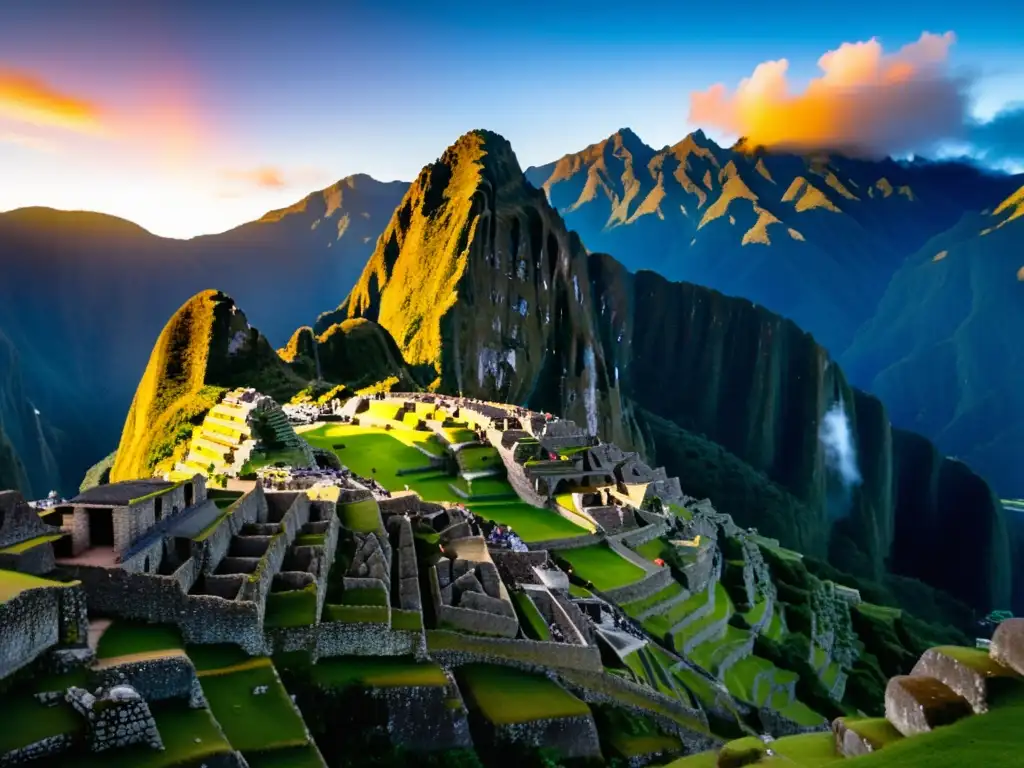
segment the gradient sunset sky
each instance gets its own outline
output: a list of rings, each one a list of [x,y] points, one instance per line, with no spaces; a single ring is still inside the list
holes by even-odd
[[[967,94],[971,120],[1011,114],[1024,97],[1024,4],[1019,0],[897,0],[739,2],[628,2],[533,0],[514,2],[281,2],[65,0],[1,0],[0,5],[0,211],[31,205],[100,211],[127,218],[160,235],[180,237],[223,231],[353,173],[367,173],[381,180],[411,179],[461,134],[473,128],[490,128],[510,139],[523,167],[549,162],[629,125],[652,147],[675,143],[691,130],[691,95],[721,83],[728,93],[713,103],[701,102],[712,124],[703,126],[711,137],[728,142],[751,120],[731,94],[763,62],[787,59],[786,83],[798,95],[821,71],[818,58],[844,44],[876,39],[887,55],[934,32],[944,76]],[[904,81],[909,65],[895,58],[883,73],[885,81]],[[1012,169],[1020,162],[1005,148],[993,157]],[[859,76],[858,64],[843,67],[844,83]],[[876,49],[848,47],[850,60]],[[768,97],[747,88],[748,104]],[[800,111],[779,111],[783,125]]]

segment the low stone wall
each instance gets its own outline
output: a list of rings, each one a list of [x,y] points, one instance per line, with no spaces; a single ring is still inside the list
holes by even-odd
[[[638,582],[606,591],[603,593],[610,601],[620,604],[631,602],[645,598],[668,586],[673,580],[671,570],[667,567],[662,567]]]
[[[266,652],[262,628],[262,612],[256,602],[227,599],[210,595],[188,595],[185,603],[184,614],[179,616],[177,621],[186,642],[200,644],[236,643],[251,655],[260,655]]]
[[[132,685],[147,702],[175,699],[187,701],[195,708],[205,705],[195,668],[188,656],[182,650],[154,658],[138,658],[126,657],[122,663],[102,664],[92,672],[97,686],[107,688],[124,684]]]
[[[0,648],[3,652],[0,656],[0,678],[5,677],[30,663],[59,641],[60,603],[60,591],[65,588],[57,586],[26,590],[0,605]]]
[[[387,515],[418,514],[420,505],[420,497],[414,493],[393,496],[392,497],[378,500],[378,505],[382,516]]]
[[[121,618],[139,619],[159,623],[177,623],[185,597],[179,574],[168,576],[128,572],[121,569],[77,565],[63,568],[74,578],[80,580],[87,597],[89,613]],[[183,565],[178,571],[184,570],[180,577],[188,577],[194,570]]]
[[[425,654],[423,632],[393,630],[388,624],[381,622],[352,622],[329,621],[309,626],[267,628],[265,632],[265,643],[268,653],[301,651],[308,652],[313,660],[339,656],[396,656],[413,655],[422,658]]]
[[[707,594],[707,600],[699,607],[690,613],[670,628],[670,632],[674,634],[695,622],[703,618],[713,611],[715,607],[716,596],[715,589],[715,582],[708,582],[704,590]]]
[[[757,710],[758,717],[763,731],[771,734],[776,737],[818,732],[826,732],[830,730],[830,724],[824,718],[820,724],[812,726],[802,726],[787,718],[778,711],[770,708],[765,707]]]
[[[73,736],[66,734],[59,734],[54,736],[47,737],[28,745],[0,754],[0,767],[20,765],[45,758],[50,758],[69,750],[73,744]],[[59,765],[55,761],[53,765]]]
[[[586,645],[586,640],[582,634],[567,614],[563,607],[546,588],[530,589],[525,592],[534,603],[545,620],[560,629],[568,644],[577,645]]]
[[[519,624],[516,618],[459,606],[441,605],[436,611],[437,619],[442,626],[448,625],[464,632],[511,638],[515,637],[518,632]]]
[[[718,663],[718,679],[723,680],[726,673],[731,667],[752,653],[755,640],[755,636],[752,632],[748,639],[740,646],[735,649]]]
[[[0,569],[16,571],[33,575],[42,576],[53,571],[56,566],[54,556],[52,544],[46,541],[17,554],[0,554]]]
[[[591,714],[578,716],[535,720],[519,723],[495,725],[486,722],[490,746],[498,752],[503,745],[526,744],[533,747],[551,749],[564,758],[597,758],[601,756],[600,745],[596,725]]]
[[[482,662],[503,664],[545,673],[551,668],[598,672],[603,670],[599,649],[595,646],[581,646],[562,643],[477,636],[442,630],[429,630],[427,636],[427,647],[431,656],[447,667],[456,667],[468,663]]]
[[[527,547],[531,550],[543,550],[552,551],[576,549],[597,544],[604,540],[603,534],[588,534],[579,536],[567,538],[547,540],[538,542],[527,543]]]
[[[392,744],[413,751],[436,751],[472,748],[473,744],[465,706],[450,706],[451,701],[461,703],[461,696],[456,685],[452,683],[448,686],[424,686],[372,689],[369,694],[385,700],[388,712],[387,729]]]
[[[625,708],[653,720],[664,729],[677,735],[683,743],[687,754],[705,751],[719,747],[724,742],[709,732],[707,724],[707,717],[703,711],[686,707],[676,699],[672,699],[649,687],[639,685],[630,680],[605,673],[568,672],[559,670],[558,677],[568,689],[588,703],[603,703]]]
[[[212,574],[226,555],[231,543],[231,539],[240,532],[245,525],[266,520],[268,507],[264,491],[258,483],[254,488],[242,496],[232,504],[230,511],[217,525],[215,529],[202,541],[203,551],[202,560],[204,573]]]
[[[665,521],[660,520],[656,522],[628,532],[621,535],[619,540],[625,545],[631,548],[634,548],[650,541],[663,535],[668,532],[669,526]]]
[[[278,573],[289,549],[299,531],[309,520],[310,508],[308,498],[303,494],[296,494],[294,499],[280,521],[281,531],[272,538],[257,570],[246,579],[239,597],[240,600],[255,602],[262,607],[270,590],[274,576]]]
[[[410,610],[422,610],[422,604],[419,583],[419,576],[413,531],[410,520],[404,517],[398,517],[388,521],[389,530],[397,525],[398,533],[397,537],[398,543],[397,551],[392,556],[398,558],[395,578],[397,582],[399,602],[399,607]]]

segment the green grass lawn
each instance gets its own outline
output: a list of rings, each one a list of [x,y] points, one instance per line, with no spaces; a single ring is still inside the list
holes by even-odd
[[[474,442],[478,439],[476,433],[472,430],[466,428],[452,427],[450,428],[442,428],[442,431],[449,443],[455,445],[465,443]]]
[[[821,670],[827,663],[827,654],[825,650],[816,644],[812,643],[811,647],[812,657],[811,663],[813,668],[817,671]]]
[[[674,696],[687,706],[695,706],[694,697],[690,695],[685,687],[679,684],[679,678],[672,673],[672,667],[676,664],[676,660],[671,656],[662,648],[656,644],[651,643],[646,647],[653,662],[659,663],[674,692]]]
[[[423,614],[419,611],[394,608],[391,615],[391,625],[393,630],[416,631],[420,631],[424,630]]]
[[[46,534],[32,538],[14,545],[0,549],[0,554],[21,554],[29,550],[42,545],[56,541],[63,537],[65,534],[60,533],[56,534]]]
[[[859,717],[844,717],[843,720],[847,728],[853,731],[870,742],[877,751],[886,745],[904,738],[886,718],[882,717],[873,718]]]
[[[364,587],[366,588],[360,588],[346,589],[341,596],[342,604],[354,606],[385,606],[389,605],[388,594],[383,588]]]
[[[325,534],[302,534],[297,536],[293,543],[294,546],[321,546],[326,543],[327,535]]]
[[[452,483],[470,497],[493,497],[502,496],[514,499],[518,498],[510,483],[504,477],[490,476],[484,476],[471,481],[461,477],[453,478]]]
[[[527,592],[512,592],[511,597],[524,632],[532,639],[546,641],[551,639],[550,631],[547,623],[530,597]]]
[[[705,707],[713,707],[719,696],[719,691],[714,684],[703,676],[689,668],[683,666],[673,670],[672,673],[676,680],[698,701]]]
[[[558,506],[567,511],[574,513],[579,513],[573,500],[573,493],[564,493],[562,494],[557,494],[552,498]]]
[[[210,644],[208,645],[190,645],[186,647],[186,651],[199,673],[233,667],[250,661],[256,657],[249,656],[240,646],[229,644]]]
[[[865,602],[862,602],[855,607],[856,610],[862,613],[867,617],[890,623],[901,616],[902,612],[900,609],[887,606],[883,606]]]
[[[821,676],[821,680],[826,689],[831,690],[837,679],[841,670],[840,666],[836,661],[831,661],[824,672]]]
[[[74,760],[61,761],[60,765],[70,768],[177,768],[181,766],[199,766],[211,758],[231,752],[233,746],[226,741],[209,709],[191,709],[183,704],[155,703],[150,707],[166,750],[156,751],[141,745],[106,751],[99,754],[85,754]]]
[[[652,561],[659,558],[663,558],[669,547],[666,541],[660,538],[656,538],[634,548],[635,552],[645,559]]]
[[[322,768],[323,762],[315,746],[310,744],[305,746],[280,749],[256,753],[249,753],[244,756],[250,768]]]
[[[569,562],[577,576],[593,583],[598,590],[604,591],[631,584],[644,578],[645,572],[635,564],[623,558],[604,543],[565,551],[560,555]]]
[[[589,709],[585,703],[546,677],[496,665],[472,664],[460,667],[456,673],[462,691],[490,722],[501,725],[528,722],[534,720],[589,715]]]
[[[683,748],[678,738],[663,734],[647,734],[635,735],[617,729],[608,736],[608,740],[613,749],[626,759],[658,753],[677,753]]]
[[[466,446],[458,451],[457,460],[463,471],[478,471],[498,469],[504,469],[504,465],[496,449],[492,445]]]
[[[763,618],[770,602],[766,599],[762,599],[754,604],[751,610],[743,614],[743,617],[750,626],[756,626]]]
[[[525,542],[530,543],[588,535],[589,531],[577,525],[548,509],[534,507],[519,501],[506,502],[502,501],[476,502],[469,501],[466,506],[485,520],[492,520],[498,524],[510,526]]]
[[[705,605],[708,599],[707,591],[703,590],[692,594],[684,600],[676,603],[662,611],[651,616],[642,622],[642,626],[649,632],[660,638],[676,624],[687,616]]]
[[[264,624],[268,627],[294,627],[312,625],[316,620],[317,596],[317,589],[315,584],[310,584],[305,589],[282,592],[272,592],[267,595],[265,617]]]
[[[373,498],[358,501],[345,503],[337,505],[337,512],[341,523],[351,530],[358,533],[369,533],[381,529],[382,525],[378,504]]]
[[[37,742],[45,738],[62,734],[71,734],[84,731],[85,721],[69,705],[62,702],[53,707],[48,707],[36,701],[26,689],[16,693],[9,691],[0,696],[0,722],[4,723],[0,731],[0,754]]]
[[[731,625],[727,625],[723,636],[703,643],[692,650],[688,657],[693,661],[706,670],[717,676],[720,664],[731,654],[749,641],[751,634],[748,630],[743,630]]]
[[[730,693],[744,701],[762,706],[766,703],[771,687],[769,678],[764,681],[760,687],[761,696],[755,701],[754,696],[754,683],[759,674],[766,673],[773,673],[776,669],[774,663],[751,654],[735,664],[726,672],[724,681]]]
[[[684,588],[677,581],[672,581],[669,585],[643,599],[623,604],[620,607],[631,617],[635,618],[649,609],[653,608],[657,604],[666,602],[676,597],[684,592]]]
[[[674,638],[675,646],[681,649],[687,640],[697,635],[711,625],[728,618],[733,613],[733,607],[727,592],[721,582],[716,582],[715,587],[715,604],[713,609],[704,616],[692,622],[682,629],[675,633]]]
[[[142,653],[180,649],[184,647],[181,636],[177,628],[171,625],[149,624],[118,619],[114,621],[100,637],[96,651],[97,658],[104,659]]]
[[[570,584],[569,590],[569,594],[574,597],[581,598],[589,598],[593,597],[592,593],[584,587],[574,584]]]
[[[407,482],[412,484],[411,476],[404,477],[397,474],[398,469],[409,469],[427,466],[430,461],[413,445],[421,445],[433,454],[435,450],[431,444],[437,444],[437,438],[432,433],[399,427],[388,431],[381,428],[346,424],[329,424],[303,433],[302,437],[315,447],[334,452],[342,463],[361,476],[374,478],[390,490],[401,490]],[[333,447],[341,444],[345,445],[343,449]]]
[[[835,751],[835,738],[831,732],[795,735],[779,738],[772,742],[770,746],[779,758],[771,762],[785,762],[798,765],[802,768],[819,768],[845,759]]]
[[[302,746],[307,743],[304,727],[301,719],[291,703],[289,696],[277,677],[270,659],[258,658],[240,668],[206,672],[200,674],[200,681],[211,710],[234,748],[243,752]],[[253,688],[262,685],[268,686],[267,694],[253,695]]]
[[[1024,721],[1024,690],[1019,686],[989,700],[991,708],[987,714],[971,716],[951,725],[940,727],[931,732],[892,742],[881,749],[868,755],[844,761],[853,768],[958,768],[965,766],[992,768],[1016,768],[1021,765],[1021,756],[1024,752],[1024,735],[1020,726]]]
[[[777,642],[781,641],[785,633],[782,620],[779,614],[781,607],[776,604],[772,617],[767,626],[763,628],[762,633],[765,636]]]
[[[448,679],[439,665],[434,662],[416,662],[412,657],[390,656],[359,656],[355,657],[335,657],[322,659],[312,667],[312,678],[320,687],[338,689],[354,686],[383,688],[388,687],[427,686],[434,687],[448,685]]]
[[[807,726],[811,726],[821,724],[824,720],[823,716],[814,711],[800,701],[794,701],[779,709],[780,713],[800,725]]]

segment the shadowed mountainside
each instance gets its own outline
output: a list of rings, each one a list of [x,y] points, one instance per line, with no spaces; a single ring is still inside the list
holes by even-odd
[[[1006,604],[1009,597],[1010,567],[1002,509],[985,482],[965,466],[942,458],[925,439],[893,431],[879,401],[851,388],[828,353],[794,323],[755,305],[696,285],[670,282],[650,272],[631,273],[609,256],[588,256],[543,196],[525,182],[507,140],[491,133],[477,130],[463,137],[420,175],[393,218],[354,291],[336,312],[320,317],[318,329],[347,316],[372,318],[392,334],[408,362],[433,367],[435,389],[547,408],[566,415],[595,433],[655,456],[686,485],[694,472],[674,451],[658,451],[658,439],[643,422],[647,412],[678,429],[676,445],[687,435],[704,435],[736,456],[757,478],[754,492],[728,511],[744,523],[756,525],[807,552],[831,557],[853,572],[874,578],[912,546],[950,556],[912,564],[900,572],[925,579],[979,608]],[[824,413],[841,400],[860,459],[861,482],[847,493],[818,434]],[[742,480],[723,471],[706,494],[716,499],[730,495],[730,484]],[[961,538],[964,509],[971,510],[971,531]],[[777,498],[779,507],[765,512],[762,495]],[[766,478],[773,490],[755,490]]]
[[[810,331],[835,355],[847,346],[855,330],[870,317],[889,280],[908,256],[967,212],[993,206],[1021,185],[1020,179],[986,173],[963,163],[864,161],[836,155],[802,156],[748,149],[744,145],[724,149],[698,131],[659,151],[647,146],[627,128],[605,140],[546,165],[526,170],[527,179],[547,193],[549,200],[592,251],[610,252],[631,270],[651,269],[671,280],[685,280],[749,299],[793,320]]]
[[[1024,443],[1024,348],[1019,337],[1024,326],[1024,252],[1024,190],[1024,186],[989,213],[968,215],[949,231],[929,241],[894,276],[874,315],[859,332],[842,359],[845,368],[886,402],[895,422],[929,435],[942,450],[984,470],[986,477],[1004,496],[1024,495],[1020,469],[1021,447]]]
[[[68,436],[55,453],[63,476],[32,490],[39,493],[57,485],[66,492],[76,489],[86,468],[111,451],[157,335],[168,317],[195,293],[216,285],[238,299],[274,343],[285,343],[290,332],[351,287],[408,185],[402,182],[382,183],[365,176],[353,176],[257,221],[222,234],[182,241],[159,238],[128,222],[99,214],[32,208],[0,214],[0,328],[19,352],[24,391],[46,421]],[[28,453],[21,454],[32,474],[40,464]]]

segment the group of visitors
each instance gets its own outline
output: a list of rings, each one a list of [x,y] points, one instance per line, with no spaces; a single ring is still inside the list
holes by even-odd
[[[491,530],[487,538],[487,543],[492,546],[508,549],[514,552],[525,552],[529,551],[527,546],[518,535],[514,532],[510,526],[495,525]]]

